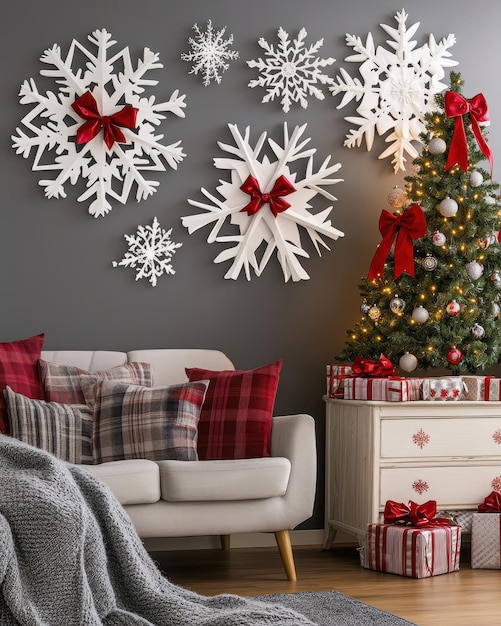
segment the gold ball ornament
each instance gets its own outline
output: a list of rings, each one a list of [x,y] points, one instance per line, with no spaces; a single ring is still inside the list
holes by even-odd
[[[373,321],[377,321],[379,320],[381,316],[381,312],[380,308],[376,305],[372,305],[368,310],[368,314],[369,318]]]
[[[388,195],[388,202],[391,207],[398,209],[404,207],[408,201],[408,197],[406,191],[401,189],[397,186],[395,186]]]
[[[418,360],[415,355],[408,352],[406,352],[399,358],[399,366],[403,371],[407,372],[411,372],[416,369],[418,364]]]

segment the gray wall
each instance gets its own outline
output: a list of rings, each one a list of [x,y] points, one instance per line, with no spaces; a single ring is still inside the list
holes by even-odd
[[[329,0],[230,0],[173,2],[169,0],[88,0],[83,3],[54,0],[41,2],[17,0],[3,9],[0,43],[2,72],[0,131],[2,210],[0,234],[1,342],[46,332],[46,349],[129,349],[153,347],[202,347],[223,349],[240,369],[254,367],[282,357],[284,364],[276,406],[276,413],[308,412],[317,420],[320,472],[316,513],[304,528],[320,528],[323,524],[323,451],[325,367],[342,348],[346,331],[359,317],[358,281],[366,272],[379,238],[377,222],[392,186],[403,183],[404,172],[394,176],[390,161],[377,160],[385,141],[378,137],[372,152],[341,146],[350,126],[343,117],[355,114],[354,106],[336,110],[340,100],[328,94],[323,102],[310,97],[306,111],[296,105],[288,115],[282,112],[279,102],[260,104],[265,91],[246,87],[258,74],[244,63],[263,55],[256,41],[262,36],[272,44],[281,25],[294,38],[302,26],[308,31],[307,44],[325,38],[319,56],[337,59],[325,72],[334,77],[342,66],[354,77],[360,65],[343,61],[351,51],[345,44],[345,33],[366,37],[369,32],[386,48],[381,22],[395,27],[394,15],[403,7],[388,0]],[[117,205],[107,217],[96,219],[88,215],[86,204],[75,201],[84,185],[68,186],[66,199],[46,200],[30,162],[15,154],[9,138],[29,108],[21,105],[17,96],[22,80],[32,77],[40,81],[40,53],[57,42],[65,55],[73,38],[86,45],[88,33],[105,27],[119,43],[115,50],[127,46],[136,60],[145,46],[159,53],[165,69],[155,72],[160,84],[151,90],[159,102],[167,99],[175,88],[187,95],[186,119],[169,116],[162,127],[168,142],[181,139],[187,156],[177,170],[157,174],[160,185],[152,198],[137,204],[132,195],[127,205]],[[277,260],[272,258],[261,278],[230,280],[222,278],[228,266],[212,263],[220,248],[206,243],[208,228],[190,236],[179,219],[193,212],[186,199],[201,199],[200,187],[214,190],[219,178],[227,174],[213,168],[212,159],[220,155],[216,141],[231,141],[227,123],[236,123],[242,131],[249,124],[255,136],[264,131],[279,140],[284,120],[290,127],[307,122],[306,135],[317,150],[318,162],[328,155],[343,164],[339,174],[346,181],[330,189],[338,198],[332,213],[333,224],[347,234],[320,257],[305,243],[312,258],[303,261],[311,280],[285,284]],[[494,177],[501,176],[496,162],[501,152],[501,83],[498,77],[500,8],[498,0],[441,0],[422,0],[404,8],[409,14],[407,25],[422,23],[414,38],[421,47],[432,32],[438,40],[452,32],[458,39],[451,51],[465,82],[464,94],[469,97],[481,91],[489,104],[492,122],[489,140],[495,159]],[[134,282],[134,271],[110,266],[125,253],[124,233],[133,233],[138,225],[150,222],[156,215],[163,227],[173,227],[173,240],[184,244],[174,257],[175,276],[161,278],[155,289],[146,281]],[[220,85],[203,86],[199,77],[188,75],[189,64],[180,60],[195,21],[204,26],[209,17],[217,30],[227,25],[227,35],[233,33],[240,60],[232,62]]]

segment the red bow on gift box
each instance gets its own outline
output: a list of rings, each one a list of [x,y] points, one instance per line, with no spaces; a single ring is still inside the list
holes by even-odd
[[[486,513],[501,513],[501,494],[493,490],[485,499],[483,504],[478,505],[478,511]]]
[[[439,526],[450,525],[450,520],[447,518],[435,518],[437,506],[436,501],[431,500],[420,505],[412,501],[409,501],[409,506],[390,500],[386,502],[384,513],[384,524],[399,524],[413,526],[419,528],[429,526]]]
[[[391,361],[382,354],[377,361],[368,359],[358,355],[354,360],[352,366],[352,375],[359,377],[373,377],[384,378],[395,375],[397,372]]]

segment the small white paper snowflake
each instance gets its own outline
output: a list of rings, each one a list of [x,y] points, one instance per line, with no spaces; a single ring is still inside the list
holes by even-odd
[[[172,229],[166,230],[161,228],[155,216],[151,225],[138,227],[135,235],[124,235],[129,247],[122,260],[112,262],[113,267],[123,266],[137,269],[135,280],[148,278],[152,286],[156,286],[158,277],[164,274],[176,274],[171,264],[172,256],[183,243],[175,243],[170,240]]]
[[[221,83],[221,76],[219,72],[224,73],[229,67],[229,63],[226,61],[238,59],[239,55],[238,51],[229,50],[229,46],[233,45],[233,35],[230,35],[225,41],[223,37],[227,28],[225,27],[215,33],[213,28],[212,21],[208,20],[207,25],[207,29],[204,33],[195,22],[192,28],[196,31],[196,38],[191,37],[187,40],[193,51],[181,54],[181,59],[193,63],[192,67],[189,74],[202,74],[204,86],[208,86],[212,80],[219,84]]]
[[[360,103],[357,108],[358,117],[345,117],[346,121],[356,126],[347,136],[344,145],[350,148],[360,145],[365,137],[367,151],[371,150],[376,132],[381,136],[392,130],[385,140],[390,146],[379,155],[380,160],[393,155],[394,171],[405,170],[406,154],[413,160],[418,154],[413,142],[420,142],[419,135],[425,131],[424,115],[436,108],[434,96],[448,86],[442,82],[445,67],[457,65],[451,58],[449,50],[455,43],[455,36],[451,34],[437,43],[433,35],[429,35],[429,42],[416,49],[416,41],[411,39],[420,25],[419,21],[407,29],[406,22],[408,16],[404,10],[396,13],[397,29],[383,24],[379,24],[390,37],[387,43],[393,52],[378,46],[376,50],[370,32],[364,45],[361,38],[346,34],[347,45],[353,48],[356,54],[346,57],[345,61],[361,63],[359,70],[363,80],[353,78],[342,68],[330,90],[334,96],[343,92],[343,98],[337,109],[342,108],[354,99]]]
[[[210,203],[188,200],[190,205],[203,209],[202,213],[181,218],[190,234],[205,226],[212,225],[207,241],[213,243],[234,244],[223,251],[215,258],[214,263],[232,261],[231,265],[224,278],[237,279],[241,272],[250,280],[252,269],[259,277],[275,250],[286,282],[291,278],[295,281],[310,278],[298,260],[309,255],[301,246],[301,228],[306,231],[317,252],[321,255],[319,244],[329,249],[322,237],[327,237],[334,240],[344,234],[332,226],[328,218],[332,205],[316,213],[310,212],[312,199],[319,194],[330,200],[337,199],[322,187],[343,181],[330,177],[341,168],[340,164],[329,165],[330,155],[325,159],[318,171],[314,171],[313,158],[316,148],[304,149],[310,139],[301,139],[307,125],[296,127],[290,136],[285,122],[283,146],[269,138],[267,143],[275,159],[271,160],[266,154],[260,155],[268,136],[264,132],[253,147],[250,143],[250,130],[248,126],[243,137],[236,125],[228,125],[236,145],[218,143],[220,148],[234,157],[214,158],[214,164],[216,168],[232,171],[230,182],[221,181],[217,189],[222,199],[203,188],[200,190]],[[290,164],[296,163],[302,159],[306,159],[304,179],[290,169]],[[237,228],[238,232],[228,235],[221,233],[226,219]]]
[[[323,44],[323,38],[306,49],[304,42],[308,32],[303,28],[299,31],[298,37],[291,42],[288,34],[281,26],[278,31],[279,44],[276,49],[263,38],[258,39],[259,46],[265,50],[265,59],[246,61],[249,67],[258,69],[261,73],[258,79],[253,80],[248,83],[249,87],[253,88],[257,86],[265,88],[267,92],[261,102],[266,103],[281,97],[282,108],[285,113],[289,112],[292,103],[300,103],[301,107],[306,109],[308,105],[308,96],[314,96],[321,101],[326,97],[317,84],[326,85],[332,85],[334,81],[319,69],[335,63],[335,58],[321,59],[315,55]]]
[[[163,67],[157,54],[145,47],[143,57],[133,66],[128,47],[110,56],[109,51],[116,43],[106,29],[94,31],[88,38],[96,52],[88,50],[76,40],[72,41],[66,58],[62,57],[60,47],[56,44],[42,54],[40,60],[53,68],[40,71],[40,75],[54,79],[58,86],[59,92],[40,93],[33,79],[25,80],[20,91],[20,103],[33,107],[21,121],[27,132],[18,126],[12,138],[15,151],[26,159],[34,152],[33,171],[57,172],[55,178],[39,180],[48,198],[66,197],[65,183],[76,184],[80,178],[86,179],[87,190],[78,197],[79,202],[95,197],[89,206],[89,213],[96,217],[106,215],[112,208],[109,198],[125,203],[134,184],[137,201],[143,200],[155,192],[159,183],[145,178],[144,171],[165,171],[165,163],[175,170],[185,155],[179,141],[170,145],[160,144],[164,134],[154,134],[167,112],[184,118],[185,98],[175,90],[167,102],[155,103],[155,96],[141,97],[146,88],[156,85],[158,81],[145,78],[147,72]],[[84,68],[77,67],[77,60],[84,61]]]

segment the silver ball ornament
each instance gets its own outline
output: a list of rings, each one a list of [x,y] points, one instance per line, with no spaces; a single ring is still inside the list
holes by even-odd
[[[481,264],[476,261],[471,261],[466,266],[466,272],[468,276],[471,280],[478,280],[482,276],[484,272],[484,268],[482,264]]]
[[[436,155],[445,153],[447,147],[445,142],[442,138],[438,137],[433,137],[428,144],[428,149],[431,154]]]
[[[494,302],[492,304],[491,311],[493,316],[496,317],[501,313],[501,308],[498,303]]]
[[[433,271],[437,268],[438,264],[438,263],[437,259],[433,256],[429,254],[421,262],[422,267],[427,271]]]
[[[472,333],[475,338],[480,339],[485,336],[485,329],[480,325],[476,323],[475,323],[471,330]]]
[[[475,170],[471,172],[469,179],[469,183],[471,187],[479,187],[483,182],[483,177],[482,175],[479,171]]]
[[[368,312],[370,308],[370,305],[366,302],[368,301],[364,300],[361,305],[360,308],[362,314],[366,315]]]
[[[403,371],[408,372],[412,372],[417,368],[418,362],[417,358],[412,354],[407,352],[399,358],[399,366]]]
[[[427,309],[421,305],[419,305],[413,309],[411,316],[415,323],[419,324],[423,324],[427,322],[429,318],[429,313]]]
[[[390,308],[393,313],[397,314],[402,312],[405,308],[406,302],[401,298],[397,295],[395,295],[393,299],[390,302]]]
[[[440,202],[438,206],[439,213],[445,217],[453,217],[457,213],[458,209],[458,205],[456,201],[448,197]]]

